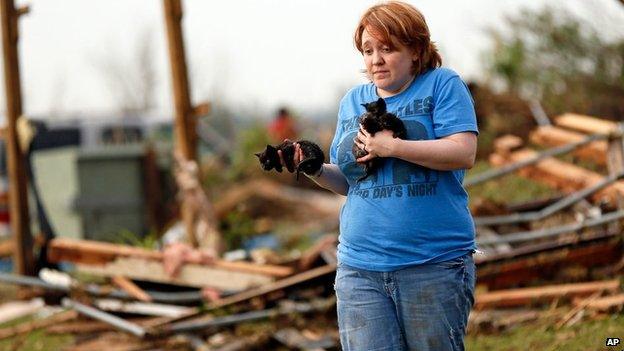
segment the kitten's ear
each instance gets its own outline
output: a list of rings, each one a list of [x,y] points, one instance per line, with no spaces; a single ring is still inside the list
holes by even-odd
[[[267,144],[266,149],[269,150],[276,150],[276,148],[271,145]]]
[[[259,158],[260,158],[261,154],[262,153],[254,153],[255,156]]]
[[[377,102],[378,106],[384,111],[386,110],[386,104],[384,99],[383,98],[379,98]]]
[[[365,107],[366,109],[368,104],[367,103],[362,103],[361,106]]]

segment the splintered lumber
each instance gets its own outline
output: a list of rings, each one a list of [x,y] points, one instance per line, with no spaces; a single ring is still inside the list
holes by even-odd
[[[503,307],[519,306],[536,302],[540,302],[551,301],[558,298],[569,298],[575,296],[588,296],[597,292],[605,291],[610,292],[615,292],[619,291],[620,283],[618,279],[613,280],[592,282],[569,284],[554,285],[531,288],[525,288],[505,290],[478,294],[476,296],[475,308],[480,309],[486,308]]]
[[[618,124],[615,122],[602,119],[590,116],[575,114],[571,113],[567,113],[555,118],[555,125],[591,134],[599,133],[602,134],[609,134],[618,132]]]
[[[55,314],[49,317],[42,319],[20,324],[2,329],[0,329],[0,339],[4,339],[10,337],[20,334],[28,333],[34,330],[44,328],[71,320],[75,320],[78,316],[78,312],[71,310],[67,310]]]
[[[48,259],[53,262],[57,263],[63,261],[86,264],[105,264],[119,257],[126,257],[139,258],[147,260],[163,261],[163,252],[134,247],[101,242],[63,238],[57,238],[50,241],[48,252]],[[290,275],[294,272],[293,268],[284,266],[270,265],[266,265],[244,262],[231,262],[215,259],[211,264],[202,264],[202,266],[211,267],[215,269],[250,273],[278,277],[284,277]],[[187,262],[198,264],[201,262]]]
[[[622,242],[616,238],[604,240],[604,238],[581,243],[577,242],[568,243],[564,246],[549,248],[553,244],[541,244],[534,250],[523,252],[522,248],[517,249],[513,252],[496,255],[490,258],[479,256],[475,257],[478,271],[479,284],[484,285],[491,289],[507,288],[526,284],[535,280],[555,277],[562,267],[573,265],[585,267],[593,267],[612,263],[617,261],[622,255]],[[541,252],[536,249],[543,245]]]
[[[588,309],[594,310],[602,312],[607,312],[613,310],[621,310],[624,306],[624,294],[620,293],[615,295],[597,298],[593,300],[586,303],[585,307]],[[584,304],[582,300],[579,305]]]
[[[220,308],[262,296],[302,283],[334,273],[336,269],[336,265],[332,264],[328,264],[282,279],[271,284],[260,287],[216,300],[207,305],[204,311],[208,311]],[[193,325],[213,320],[213,315],[200,315],[186,321]],[[158,326],[154,326],[155,332],[166,330],[172,326],[167,323]],[[172,319],[168,322],[175,322],[177,319]]]
[[[227,291],[239,291],[271,283],[276,279],[271,276],[217,268],[210,266],[194,264],[187,264],[182,266],[178,274],[172,277],[166,273],[162,262],[148,259],[131,257],[119,257],[103,265],[95,265],[75,264],[78,270],[84,272],[108,277],[122,275],[132,279],[195,287],[203,287],[208,286]]]
[[[495,139],[494,144],[494,148],[495,152],[503,154],[507,154],[523,146],[523,141],[520,137],[513,135],[507,134]]]
[[[140,301],[148,302],[152,302],[152,297],[139,287],[133,282],[125,277],[121,276],[115,276],[111,278],[112,282],[120,288],[125,291],[131,296],[135,298]]]
[[[530,140],[534,143],[545,146],[554,147],[582,141],[587,135],[577,132],[568,130],[553,126],[539,126],[530,133]],[[580,158],[592,161],[600,165],[606,165],[607,141],[601,140],[592,142],[585,146],[580,147],[572,153]]]
[[[330,264],[322,266],[282,279],[271,284],[266,285],[247,291],[242,292],[238,294],[223,298],[210,303],[206,308],[210,310],[223,307],[229,305],[267,294],[300,283],[316,278],[335,272],[337,266]]]
[[[230,211],[238,205],[246,200],[255,196],[264,198],[303,206],[322,215],[331,216],[337,216],[345,199],[344,197],[326,192],[311,190],[306,190],[282,185],[273,181],[262,179],[256,179],[235,188],[225,193],[214,205],[214,209],[218,218],[223,218]]]
[[[298,267],[300,271],[304,271],[309,269],[313,264],[322,254],[326,249],[336,250],[337,235],[332,234],[327,234],[321,238],[310,248],[303,253],[299,261]]]
[[[560,160],[553,158],[547,158],[535,164],[524,168],[520,170],[520,174],[529,178],[544,182],[563,191],[570,192],[585,188],[589,186],[594,185],[604,179],[602,175]],[[512,153],[506,158],[501,155],[493,154],[489,161],[496,166],[500,166],[504,164],[519,162],[526,159],[534,158],[538,153],[530,149],[523,149]],[[619,181],[595,194],[593,198],[596,200],[604,199],[615,205],[618,196],[624,195],[624,182]]]

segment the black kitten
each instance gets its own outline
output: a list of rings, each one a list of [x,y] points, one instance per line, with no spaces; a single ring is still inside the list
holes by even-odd
[[[358,121],[366,131],[372,135],[383,130],[389,130],[393,132],[393,138],[405,139],[407,135],[406,129],[402,121],[395,115],[386,111],[386,104],[382,97],[378,99],[379,100],[369,103],[362,104],[367,111],[361,115]],[[364,164],[365,171],[365,175],[358,179],[358,182],[365,179],[376,171],[380,166],[383,161],[380,157],[376,157]],[[356,159],[365,156],[368,152],[360,148],[354,143],[352,151]]]
[[[325,160],[324,153],[318,145],[310,141],[305,140],[296,141],[299,144],[305,158],[295,167],[293,159],[295,149],[293,141],[286,141],[277,146],[267,145],[263,152],[254,154],[259,158],[260,163],[265,172],[275,168],[277,172],[282,172],[282,167],[278,153],[278,150],[282,150],[283,158],[289,172],[296,171],[296,179],[298,180],[300,171],[310,175],[318,172]]]

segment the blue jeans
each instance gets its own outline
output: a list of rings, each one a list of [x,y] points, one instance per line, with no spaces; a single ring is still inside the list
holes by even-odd
[[[461,257],[444,262],[420,265],[391,272],[377,272],[358,269],[339,263],[337,270],[335,286],[340,337],[343,351],[378,350],[412,350],[427,351],[464,350],[463,342],[469,313],[474,302],[475,266],[471,253]]]

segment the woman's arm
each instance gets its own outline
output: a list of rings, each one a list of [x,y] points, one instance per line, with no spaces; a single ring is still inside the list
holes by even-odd
[[[346,178],[337,165],[324,163],[316,175],[310,175],[306,174],[306,176],[320,186],[333,192],[340,195],[346,196],[349,190],[349,186]],[[303,153],[298,143],[295,143],[295,150],[293,158],[295,166],[304,159]],[[278,152],[282,165],[286,165],[283,159],[282,151],[278,149]]]
[[[305,175],[310,179],[320,186],[333,192],[340,195],[346,196],[349,190],[349,186],[344,175],[340,170],[338,166],[334,164],[329,164],[327,163],[322,165],[322,167],[318,175]]]
[[[404,140],[392,137],[392,131],[381,131],[372,136],[361,128],[356,141],[357,145],[370,153],[356,161],[365,162],[375,157],[394,157],[432,169],[442,170],[468,169],[473,167],[475,161],[477,144],[477,135],[471,132],[463,132],[454,134],[435,140]]]

